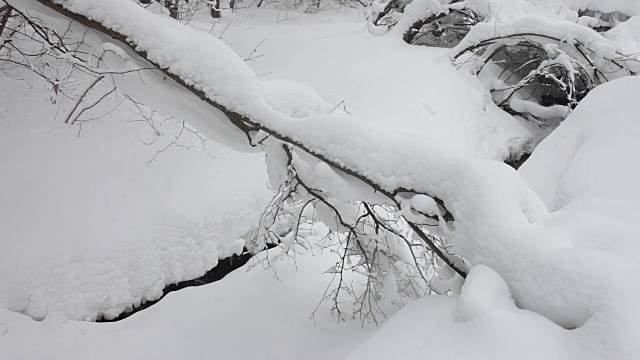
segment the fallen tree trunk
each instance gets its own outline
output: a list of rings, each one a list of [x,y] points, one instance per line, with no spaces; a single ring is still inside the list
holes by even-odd
[[[148,53],[139,46],[132,37],[128,36],[86,16],[73,11],[65,7],[66,1],[58,0],[38,0],[38,2],[72,20],[109,36],[127,45],[141,57],[161,71],[165,75],[213,107],[221,111],[233,125],[245,133],[247,140],[255,146],[255,135],[262,132],[280,141],[296,148],[331,166],[335,169],[355,178],[371,187],[373,191],[382,194],[399,207],[396,197],[402,193],[422,193],[422,191],[406,186],[399,186],[391,188],[360,172],[345,161],[331,157],[312,146],[283,132],[279,129],[267,125],[262,121],[244,115],[227,107],[214,100],[203,91],[192,84],[189,79],[185,79],[176,74],[169,68],[165,68],[149,57]],[[433,243],[429,234],[422,231],[418,225],[411,223],[413,229],[423,241],[427,243],[439,258],[461,276],[466,277],[467,270],[463,267],[459,261],[452,260],[452,256],[447,254]],[[431,195],[443,210],[443,218],[449,221],[453,221],[453,215],[446,209],[445,202]],[[438,222],[438,217],[434,215],[424,215]]]

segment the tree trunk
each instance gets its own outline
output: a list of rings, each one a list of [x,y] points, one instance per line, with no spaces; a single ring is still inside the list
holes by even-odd
[[[215,0],[214,3],[215,4],[211,6],[211,16],[216,19],[221,18],[220,4],[220,0]]]
[[[175,19],[179,19],[179,6],[178,1],[180,0],[176,0],[172,1],[169,7],[170,15],[171,17]]]
[[[251,143],[253,139],[252,134],[261,131],[277,140],[325,163],[335,170],[340,171],[361,181],[375,191],[390,199],[390,203],[394,203],[397,194],[404,192],[414,192],[413,190],[405,188],[388,189],[365,174],[361,173],[357,170],[314,149],[300,140],[283,133],[277,128],[273,128],[233,110],[209,98],[206,93],[190,84],[184,79],[164,68],[149,58],[147,52],[137,49],[135,41],[116,30],[111,29],[99,22],[67,9],[51,0],[37,0],[42,4],[63,15],[82,24],[107,35],[126,44],[143,59],[147,61],[161,71],[169,78],[226,115],[229,121],[247,136],[247,140]],[[409,225],[420,238],[427,243],[430,249],[444,262],[462,277],[466,277],[467,269],[456,264],[450,255],[444,252],[431,242],[429,235],[421,230],[419,226],[408,221]],[[454,221],[453,216],[446,207],[444,202],[436,196],[427,195],[435,200],[442,209],[442,218],[447,221]],[[438,221],[434,216],[422,214]]]
[[[164,6],[169,10],[169,14],[171,18],[178,19],[179,17],[179,0],[164,0]]]
[[[12,8],[8,6],[4,6],[1,10],[4,10],[4,14],[0,20],[0,36],[1,36],[11,15],[12,9]]]

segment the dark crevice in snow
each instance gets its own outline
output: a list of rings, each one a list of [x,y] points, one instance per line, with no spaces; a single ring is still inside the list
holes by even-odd
[[[224,259],[219,260],[217,265],[202,276],[198,278],[180,282],[176,284],[170,284],[164,288],[162,296],[158,300],[144,302],[139,306],[132,309],[121,314],[117,317],[112,319],[98,318],[96,322],[115,322],[126,318],[155,304],[164,298],[168,293],[189,287],[199,286],[211,283],[220,280],[231,272],[243,266],[254,254],[245,250],[241,255],[233,255]]]
[[[519,158],[515,159],[506,160],[505,163],[510,166],[517,170],[528,160],[531,155],[530,151],[529,153],[525,153],[520,156]]]

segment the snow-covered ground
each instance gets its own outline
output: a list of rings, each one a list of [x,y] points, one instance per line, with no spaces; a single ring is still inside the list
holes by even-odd
[[[231,359],[258,358],[343,358],[372,334],[372,324],[362,325],[358,319],[339,324],[325,302],[311,318],[332,277],[323,273],[335,260],[331,253],[279,262],[276,273],[259,265],[250,271],[240,269],[217,283],[172,293],[147,310],[118,323],[98,323],[79,321],[113,316],[142,301],[159,298],[164,285],[198,277],[239,248],[237,240],[255,225],[272,193],[268,188],[263,153],[239,153],[208,139],[203,145],[200,137],[182,128],[182,121],[155,113],[153,127],[142,117],[153,113],[143,106],[144,115],[120,94],[93,112],[100,118],[72,126],[63,124],[69,105],[53,104],[48,86],[37,79],[26,82],[3,77],[0,83],[0,144],[1,156],[0,229],[0,359],[125,358],[207,358],[215,355]],[[297,85],[281,81],[266,81],[264,87],[283,112],[287,110],[287,93],[280,90]],[[288,40],[282,37],[283,27],[274,23],[271,29],[274,42],[286,48]],[[254,31],[228,28],[227,32],[240,39],[254,35]],[[357,32],[361,25],[357,15],[347,17],[348,28]],[[261,56],[274,65],[281,56],[276,53]],[[318,101],[318,108],[333,107],[310,96],[300,101]],[[239,12],[235,23],[250,19],[248,13]],[[259,14],[269,18],[276,13],[269,10]],[[332,20],[323,29],[330,32],[335,24]],[[285,74],[272,77],[296,79]],[[340,74],[334,76],[337,88]]]
[[[452,67],[444,49],[411,46],[391,38],[373,36],[367,31],[363,10],[348,9],[310,14],[264,9],[246,9],[233,14],[216,25],[213,32],[239,54],[261,79],[287,79],[299,81],[317,91],[321,97],[341,110],[396,133],[422,136],[441,141],[473,156],[503,160],[512,148],[517,149],[532,138],[539,131],[524,123],[514,122],[511,117],[498,110],[474,77],[458,72]],[[212,25],[200,25],[200,30],[210,30]]]
[[[158,303],[139,313],[116,323],[99,323],[68,321],[55,317],[38,322],[25,316],[0,308],[0,355],[5,359],[204,359],[212,358],[239,359],[263,358],[268,359],[342,359],[367,339],[374,330],[371,325],[363,328],[358,320],[338,323],[325,304],[315,313],[315,321],[310,317],[322,297],[330,278],[323,272],[334,256],[326,252],[322,254],[298,256],[298,269],[292,261],[278,262],[273,269],[265,270],[260,264],[248,272],[240,269],[230,274],[221,281],[195,288],[188,288],[169,294]]]
[[[156,129],[165,135],[158,136],[130,102],[124,101],[112,114],[72,127],[63,123],[66,113],[56,114],[59,105],[51,103],[49,90],[33,79],[33,88],[24,82],[4,77],[0,83],[0,144],[2,176],[0,180],[0,237],[2,244],[0,255],[0,306],[40,319],[52,312],[66,318],[93,320],[100,316],[113,317],[132,305],[159,297],[165,285],[199,277],[231,253],[242,250],[242,242],[235,242],[254,226],[271,194],[268,188],[263,155],[238,153],[211,141],[202,142],[199,136],[182,128],[181,122],[156,115],[153,119]],[[123,98],[110,100],[94,113],[98,117],[114,108]]]
[[[224,245],[238,239],[254,224],[269,193],[262,154],[238,154],[210,140],[203,146],[198,136],[184,129],[179,141],[160,153],[181,131],[181,119],[165,121],[160,113],[154,118],[160,137],[128,101],[103,118],[70,127],[63,124],[65,107],[54,119],[59,104],[51,104],[49,91],[35,79],[35,91],[22,82],[5,79],[3,148],[8,155],[3,160],[12,176],[3,178],[5,189],[16,189],[5,195],[3,237],[20,239],[21,246],[4,252],[2,305],[40,319],[53,310],[73,319],[94,319],[102,315],[112,317],[141,300],[158,298],[163,285],[200,276],[215,264]],[[473,156],[503,159],[511,146],[523,143],[532,132],[500,111],[484,96],[478,82],[452,68],[441,50],[410,46],[370,35],[364,28],[362,11],[349,9],[343,15],[332,11],[313,15],[296,12],[284,14],[276,10],[247,9],[227,14],[213,31],[247,61],[264,81],[262,86],[281,111],[294,112],[316,101],[320,110],[330,111],[333,106],[396,132],[438,139]],[[308,97],[295,101],[305,90],[277,79],[300,81],[317,91],[329,104]],[[210,20],[205,12],[191,22],[194,27],[211,30]],[[95,113],[107,112],[122,99],[122,95]],[[24,222],[32,222],[37,225],[24,228]],[[460,97],[466,99],[462,106],[457,103]],[[116,257],[108,252],[125,253]]]
[[[163,285],[199,276],[241,245],[238,241],[256,222],[269,196],[263,154],[238,153],[194,134],[197,129],[215,138],[214,130],[196,122],[183,130],[179,119],[154,118],[160,138],[126,101],[114,112],[78,127],[63,125],[45,87],[3,78],[0,87],[0,149],[1,153],[0,206],[0,357],[9,359],[92,358],[295,358],[407,359],[424,357],[463,359],[635,359],[640,317],[635,305],[640,299],[638,282],[640,218],[637,208],[640,174],[634,165],[638,152],[637,96],[640,82],[634,78],[617,80],[594,90],[556,131],[547,138],[518,173],[500,163],[480,159],[502,159],[537,135],[535,129],[499,111],[477,79],[452,67],[445,51],[407,45],[395,38],[369,35],[360,12],[306,14],[265,9],[248,9],[226,14],[211,32],[230,46],[257,73],[257,79],[229,55],[220,59],[220,68],[197,78],[208,96],[315,146],[311,148],[365,172],[385,187],[415,183],[415,190],[439,196],[456,217],[455,249],[475,264],[459,297],[432,296],[414,302],[391,317],[379,330],[352,318],[340,323],[324,302],[310,319],[332,276],[323,273],[336,259],[329,251],[302,254],[293,261],[279,261],[274,268],[234,272],[220,282],[171,294],[154,306],[120,322],[107,324],[77,321],[115,315],[133,304],[158,297]],[[183,53],[185,63],[171,63],[180,57],[169,52],[154,55],[184,77],[198,74],[200,67],[183,66],[191,61],[209,69],[198,55]],[[154,39],[155,33],[132,25],[131,37]],[[190,24],[205,31],[212,28],[204,13]],[[95,14],[116,22],[131,15],[124,11],[111,19],[106,7]],[[229,88],[234,97],[218,91],[235,82],[249,86]],[[289,80],[300,81],[318,92],[327,104],[306,88]],[[329,171],[327,182],[344,180]],[[188,42],[167,45],[190,49]],[[340,142],[330,148],[322,139]],[[329,114],[335,106],[342,115]]]
[[[583,311],[588,313],[583,324],[579,324],[573,329],[566,329],[533,312],[517,308],[509,288],[494,271],[484,266],[474,267],[463,288],[459,298],[427,297],[407,306],[392,318],[369,342],[353,353],[350,359],[408,359],[417,354],[427,354],[436,358],[519,359],[636,359],[638,352],[637,336],[640,316],[636,305],[640,298],[640,282],[637,278],[640,261],[640,214],[638,210],[640,172],[637,167],[627,165],[637,162],[640,125],[635,119],[639,110],[636,94],[640,91],[640,78],[625,78],[606,84],[590,93],[571,116],[553,133],[542,142],[519,172],[552,211],[532,224],[538,230],[562,235],[550,244],[544,244],[545,238],[540,237],[538,246],[556,263],[552,266],[538,266],[540,274],[554,270],[548,276],[568,279],[559,287],[544,294],[539,309],[548,309],[548,314],[565,302],[561,297],[563,292],[571,294],[574,307],[566,307],[567,314]],[[512,291],[533,278],[510,283]],[[535,262],[533,252],[521,254]],[[587,308],[581,310],[578,305],[585,300]]]
[[[278,262],[272,270],[254,261],[216,283],[171,293],[154,306],[120,322],[102,323],[70,320],[92,320],[101,315],[114,316],[143,299],[153,300],[162,294],[163,285],[199,277],[242,245],[236,241],[255,225],[272,193],[268,188],[263,154],[239,153],[209,140],[204,143],[192,133],[182,134],[177,144],[158,154],[179,135],[182,124],[174,119],[155,118],[157,127],[165,135],[158,137],[148,123],[134,120],[142,119],[136,108],[125,100],[116,111],[81,126],[69,126],[54,118],[57,104],[51,104],[47,86],[30,87],[24,82],[3,78],[0,100],[0,140],[2,175],[0,238],[0,359],[201,359],[217,356],[229,359],[257,358],[310,359],[343,358],[373,333],[372,323],[363,327],[359,320],[338,323],[325,302],[311,318],[332,277],[322,273],[335,259],[329,251]],[[96,114],[101,116],[123,98],[106,103]]]

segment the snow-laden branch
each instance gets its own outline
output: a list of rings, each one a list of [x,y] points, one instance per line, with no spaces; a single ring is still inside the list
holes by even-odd
[[[271,108],[262,94],[260,82],[239,57],[214,37],[152,14],[126,0],[99,1],[95,0],[42,0],[41,3],[77,21],[100,31],[131,46],[140,55],[155,65],[167,75],[225,114],[231,122],[251,137],[260,131],[294,146],[341,172],[343,177],[358,179],[385,196],[393,203],[398,195],[405,193],[425,194],[435,199],[444,210],[443,216],[476,220],[471,222],[501,223],[507,213],[512,223],[528,224],[530,215],[544,210],[544,206],[509,167],[491,162],[481,165],[439,142],[419,137],[395,134],[354,117],[333,113],[293,119]],[[473,257],[473,246],[465,246],[462,237],[456,240],[456,250]],[[476,209],[484,208],[489,204],[502,211],[486,212],[486,217],[478,216]],[[509,194],[492,199],[477,195],[504,192],[510,188]],[[483,168],[489,168],[492,176],[482,176]],[[24,3],[34,5],[33,0]]]
[[[498,24],[482,23],[475,25],[461,43],[451,50],[451,59],[457,59],[464,54],[487,45],[498,40],[507,41],[512,38],[514,42],[522,38],[541,38],[547,41],[581,46],[589,51],[589,54],[593,56],[594,66],[599,67],[605,66],[607,61],[614,61],[618,60],[626,65],[633,74],[640,68],[640,63],[634,58],[627,58],[617,43],[602,36],[592,29],[572,22],[536,17],[525,17],[516,21]],[[620,68],[615,70],[626,69],[620,64]],[[630,60],[634,61],[626,64]]]

